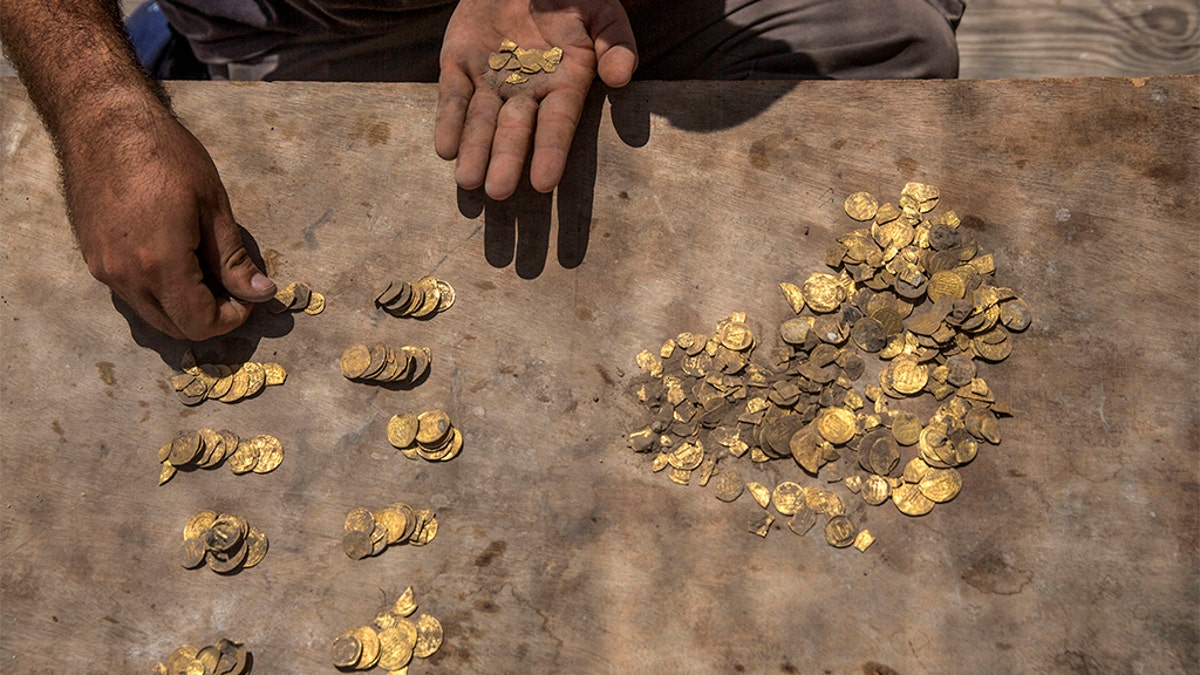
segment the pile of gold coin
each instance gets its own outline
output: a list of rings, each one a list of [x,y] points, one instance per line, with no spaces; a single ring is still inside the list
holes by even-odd
[[[437,535],[438,523],[434,511],[427,509],[416,510],[404,503],[396,503],[374,511],[361,507],[351,510],[344,521],[343,548],[348,557],[357,560],[382,553],[389,545],[410,544],[414,546],[422,546],[429,543]]]
[[[370,346],[363,344],[353,344],[344,351],[340,360],[341,373],[348,379],[364,382],[413,384],[428,372],[432,360],[431,349],[408,346],[403,346],[397,349],[381,343]]]
[[[509,84],[521,84],[527,82],[530,76],[541,72],[554,73],[563,56],[562,48],[555,47],[547,50],[519,48],[515,42],[505,39],[501,43],[498,51],[489,55],[488,65],[493,71],[512,70],[505,81]]]
[[[197,647],[185,644],[174,650],[165,662],[156,664],[154,670],[157,675],[246,675],[251,672],[251,662],[250,653],[243,644],[222,638],[216,644]]]
[[[180,470],[208,469],[217,467],[227,459],[232,472],[239,475],[250,472],[262,474],[272,471],[281,464],[284,455],[282,444],[275,437],[268,435],[259,435],[249,439],[239,439],[236,433],[228,430],[215,431],[207,428],[192,430],[181,430],[157,451],[158,461],[162,464],[159,485],[165,484]]]
[[[184,568],[193,569],[207,563],[209,568],[220,574],[229,574],[255,566],[265,557],[268,549],[267,535],[256,527],[250,526],[244,518],[209,510],[202,510],[193,515],[186,523],[183,533],[184,541],[180,551],[180,563]]]
[[[413,657],[425,659],[437,652],[443,641],[443,629],[441,623],[432,615],[422,614],[413,619],[408,618],[417,610],[413,590],[410,586],[402,594],[389,610],[380,613],[371,624],[357,627],[347,631],[335,639],[331,646],[331,656],[334,666],[342,670],[368,670],[379,667],[394,675],[404,674]]]
[[[216,400],[226,403],[233,403],[258,394],[267,386],[283,385],[287,376],[286,370],[277,363],[244,362],[236,367],[224,364],[197,364],[190,350],[185,353],[181,367],[182,373],[171,377],[169,381],[184,405],[195,406],[206,400]]]
[[[995,395],[979,370],[979,362],[1002,362],[1012,351],[1012,334],[1025,330],[1032,320],[1028,305],[1011,289],[994,284],[995,262],[962,228],[954,211],[931,215],[941,197],[936,187],[909,182],[902,191],[897,206],[860,191],[845,201],[847,215],[872,225],[840,237],[824,258],[838,274],[814,272],[800,284],[785,282],[779,286],[794,315],[777,326],[778,346],[755,354],[755,335],[744,314],[736,313],[718,323],[714,334],[681,333],[656,351],[642,351],[635,359],[645,374],[634,393],[655,416],[649,424],[628,434],[629,445],[637,452],[656,453],[651,466],[679,485],[714,483],[718,499],[731,502],[747,491],[761,507],[789,517],[788,528],[800,535],[810,530],[818,513],[826,517],[825,539],[833,546],[869,547],[875,538],[849,521],[840,497],[827,489],[783,480],[774,488],[744,481],[735,463],[746,460],[755,463],[791,458],[804,474],[837,485],[873,506],[889,501],[902,513],[916,517],[957,496],[963,483],[958,468],[972,461],[982,445],[1000,443],[999,418],[1013,414]],[[898,405],[926,394],[941,404],[927,421]],[[771,513],[756,515],[750,531],[765,537],[775,519]],[[873,355],[882,366],[872,383],[857,387],[869,367],[863,355]]]
[[[456,293],[452,286],[443,280],[430,276],[425,276],[412,283],[405,281],[392,281],[375,300],[375,305],[394,316],[401,317],[426,318],[449,309],[456,301]]]
[[[462,449],[463,439],[461,432],[453,426],[447,413],[439,409],[416,414],[394,415],[389,421],[387,429],[388,441],[410,459],[422,458],[428,461],[449,461],[458,455]]]
[[[323,294],[312,290],[306,282],[294,282],[278,290],[272,302],[268,303],[268,308],[274,313],[279,314],[285,312],[303,312],[310,315],[317,315],[324,311],[326,304],[326,300]]]

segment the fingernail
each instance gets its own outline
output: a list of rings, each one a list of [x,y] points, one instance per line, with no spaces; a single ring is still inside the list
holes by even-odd
[[[267,277],[261,273],[255,273],[251,278],[250,283],[253,289],[257,291],[264,292],[268,291],[274,288],[275,284]]]

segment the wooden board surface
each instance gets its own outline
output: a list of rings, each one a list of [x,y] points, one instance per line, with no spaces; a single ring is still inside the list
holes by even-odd
[[[1200,5],[1191,0],[1167,0],[1160,2],[1137,2],[1130,0],[970,0],[957,33],[962,78],[1077,77],[1108,75],[1138,76],[1200,73]]]
[[[288,383],[232,407],[212,402],[186,410],[165,387],[183,348],[130,325],[81,263],[66,223],[48,142],[17,84],[3,80],[0,301],[0,670],[16,673],[140,673],[179,644],[231,637],[251,646],[258,672],[331,672],[327,645],[341,631],[368,621],[407,585],[446,628],[446,645],[412,672],[880,672],[1181,672],[1194,669],[1198,655],[1199,369],[1197,78],[1062,81],[638,85],[589,112],[567,182],[557,195],[496,206],[454,190],[451,168],[430,150],[434,88],[420,85],[190,85],[173,87],[179,113],[212,152],[240,220],[274,258],[279,280],[306,280],[329,297],[323,316],[259,317],[233,335],[201,346],[201,354],[282,362],[290,371]],[[763,540],[744,532],[750,503],[722,504],[701,488],[675,486],[623,447],[621,433],[643,419],[628,392],[637,352],[683,330],[706,331],[732,310],[746,311],[762,332],[789,314],[775,284],[821,269],[824,249],[851,226],[840,204],[855,189],[894,196],[908,179],[932,182],[998,264],[998,278],[1025,296],[1037,317],[1007,362],[984,368],[991,386],[1019,412],[1004,424],[1004,442],[965,467],[963,495],[920,520],[852,501],[852,511],[880,540],[863,555],[777,529]],[[176,429],[198,425],[278,435],[288,452],[281,468],[266,476],[194,471],[158,488],[154,452]],[[174,560],[184,520],[204,506],[238,513],[268,532],[272,547],[262,565],[229,578],[180,568]],[[398,501],[437,508],[442,527],[433,543],[353,563],[339,550],[341,521],[350,508]],[[431,346],[435,360],[429,380],[408,392],[348,383],[336,370],[341,349],[359,339]],[[385,443],[384,426],[395,412],[445,407],[467,438],[462,456],[441,466],[408,462]],[[430,322],[404,321],[375,312],[370,301],[387,279],[429,273],[455,284],[459,303]],[[763,469],[762,482],[801,477],[797,466],[776,462]]]

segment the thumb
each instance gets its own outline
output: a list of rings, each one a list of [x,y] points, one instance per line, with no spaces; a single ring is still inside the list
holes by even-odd
[[[629,82],[637,65],[638,60],[634,34],[627,15],[620,2],[613,1],[603,4],[591,19],[587,30],[593,39],[597,60],[597,71],[602,81],[607,85],[613,87],[621,87]]]
[[[276,285],[254,262],[246,248],[243,238],[243,230],[235,221],[226,203],[211,221],[209,227],[201,229],[204,240],[202,244],[209,270],[218,274],[221,284],[230,295],[241,300],[258,303],[270,300],[276,294]]]

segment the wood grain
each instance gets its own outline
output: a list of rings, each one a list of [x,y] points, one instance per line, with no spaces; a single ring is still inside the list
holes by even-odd
[[[1111,75],[1138,76],[1200,73],[1200,5],[1190,0],[1166,0],[1154,3],[1131,0],[1064,0],[1027,2],[1023,0],[971,0],[957,34],[960,51],[960,76],[965,78],[1056,77],[1081,77]]]
[[[213,356],[279,361],[291,371],[288,383],[240,404],[183,408],[164,385],[183,348],[128,324],[80,261],[66,224],[51,150],[26,99],[10,80],[0,85],[0,402],[0,670],[21,674],[142,672],[180,643],[227,637],[249,644],[259,673],[329,672],[327,648],[334,635],[370,619],[407,585],[447,628],[444,649],[414,672],[861,672],[884,665],[902,672],[1188,672],[1198,660],[1200,383],[1198,247],[1197,77],[1073,81],[643,84],[614,95],[589,117],[566,184],[553,199],[525,196],[502,208],[454,190],[451,168],[430,150],[435,89],[411,85],[190,84],[173,87],[179,113],[211,151],[238,214],[285,280],[304,279],[328,296],[321,317],[258,317],[236,334],[199,347]],[[858,188],[893,196],[908,179],[934,182],[1036,316],[1007,362],[984,369],[991,386],[1019,412],[1004,424],[1004,441],[964,468],[964,494],[919,521],[852,502],[851,510],[880,540],[864,555],[777,530],[763,541],[742,531],[755,506],[722,504],[698,488],[675,487],[622,447],[621,433],[641,419],[628,392],[637,352],[683,330],[703,331],[734,309],[748,312],[761,334],[789,313],[775,284],[820,268],[824,249],[849,228],[840,201]],[[155,449],[178,428],[198,425],[275,434],[288,450],[282,467],[265,477],[196,471],[156,488]],[[204,506],[236,512],[268,532],[272,548],[261,565],[231,578],[179,568],[173,557],[185,518]],[[437,507],[442,528],[432,544],[353,563],[338,548],[345,512],[398,500]],[[335,365],[345,345],[365,338],[431,346],[435,356],[430,378],[410,392],[347,383]],[[438,467],[403,460],[383,439],[388,416],[437,406],[448,409],[467,440],[461,457]],[[459,303],[430,322],[402,321],[375,312],[370,301],[385,280],[428,273],[453,282]],[[801,478],[796,467],[772,462],[758,479]]]

